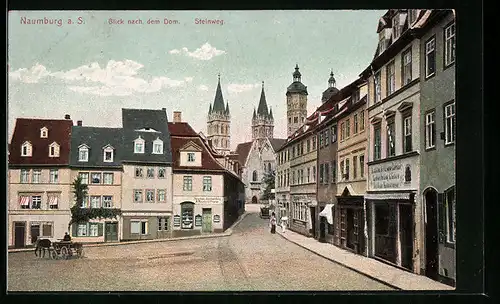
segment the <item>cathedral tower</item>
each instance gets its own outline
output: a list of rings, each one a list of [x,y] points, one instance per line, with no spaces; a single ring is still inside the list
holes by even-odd
[[[293,82],[287,89],[286,95],[287,99],[287,135],[289,136],[293,134],[305,121],[307,117],[307,87],[301,83],[301,74],[299,71],[298,63],[295,68],[295,72],[293,74]]]
[[[254,110],[252,120],[252,141],[257,141],[257,145],[260,149],[266,138],[273,138],[274,128],[274,121],[272,112],[272,108],[268,110],[264,89],[264,82],[262,82],[262,89],[260,99],[258,106],[257,111]]]
[[[230,117],[229,106],[227,102],[225,107],[220,82],[220,73],[218,76],[218,83],[215,95],[213,106],[210,103],[207,119],[207,139],[211,140],[214,148],[218,153],[222,154],[226,154],[230,152]]]

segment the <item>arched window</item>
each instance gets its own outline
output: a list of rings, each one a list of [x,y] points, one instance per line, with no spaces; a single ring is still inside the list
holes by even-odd
[[[268,172],[271,172],[271,163],[268,163]]]
[[[257,176],[257,172],[258,171],[254,170],[252,175],[252,179],[253,181],[257,181],[258,175]]]

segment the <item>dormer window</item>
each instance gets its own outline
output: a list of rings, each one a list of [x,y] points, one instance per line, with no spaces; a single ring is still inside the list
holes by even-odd
[[[385,36],[383,30],[380,35],[379,42],[379,55],[383,53],[385,51],[386,47],[386,41]]]
[[[163,154],[163,141],[158,138],[154,141],[153,142],[153,154]]]
[[[45,127],[44,127],[40,129],[40,138],[48,138],[48,129]]]
[[[140,135],[134,142],[134,153],[144,153],[145,149],[144,144],[145,146],[145,142],[144,139],[140,138],[142,137]]]
[[[21,147],[21,156],[26,157],[31,157],[32,155],[32,146],[30,142],[24,142]]]
[[[399,23],[399,18],[400,20],[399,14],[397,14],[393,17],[392,21],[393,35],[393,41],[394,41],[399,38],[400,34],[400,30],[401,30]]]
[[[411,25],[416,21],[417,17],[418,9],[410,9],[409,12],[409,25]]]
[[[108,145],[103,148],[103,161],[106,162],[113,162],[114,158],[114,148],[110,145]]]
[[[60,153],[60,145],[55,142],[54,142],[50,145],[49,146],[49,157],[59,157]]]
[[[189,152],[187,153],[188,157],[188,162],[194,162],[195,160],[195,153],[193,152]]]
[[[89,152],[89,148],[86,144],[79,146],[79,159],[78,157],[79,162],[88,162]]]

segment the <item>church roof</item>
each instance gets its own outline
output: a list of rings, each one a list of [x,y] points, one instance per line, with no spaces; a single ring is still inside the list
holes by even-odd
[[[274,138],[269,138],[269,142],[270,142],[272,147],[274,151],[277,151],[286,141],[286,139]]]
[[[264,82],[262,82],[262,89],[259,103],[257,111],[257,114],[260,116],[268,117],[269,115],[267,104],[265,96],[264,87]]]
[[[238,155],[238,160],[241,166],[245,166],[246,160],[251,149],[253,142],[251,141],[252,142],[247,142],[241,143],[237,145],[236,152]]]
[[[224,104],[224,101],[221,88],[220,81],[220,75],[219,78],[213,105],[212,112],[219,113],[225,113],[226,111]]]

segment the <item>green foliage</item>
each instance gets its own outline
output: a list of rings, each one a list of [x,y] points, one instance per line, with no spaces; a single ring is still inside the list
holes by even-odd
[[[70,231],[72,223],[85,223],[92,219],[115,218],[121,214],[121,210],[116,208],[91,208],[90,206],[87,208],[81,208],[83,202],[88,193],[88,185],[83,183],[81,178],[79,175],[72,184],[74,197],[75,197],[76,201],[75,205],[70,208],[71,212],[71,219],[68,225],[68,231]]]
[[[262,181],[265,185],[265,187],[262,195],[261,196],[261,200],[267,200],[274,199],[275,195],[274,193],[271,193],[271,190],[275,188],[275,171],[271,171],[273,172],[266,172],[263,177]]]

